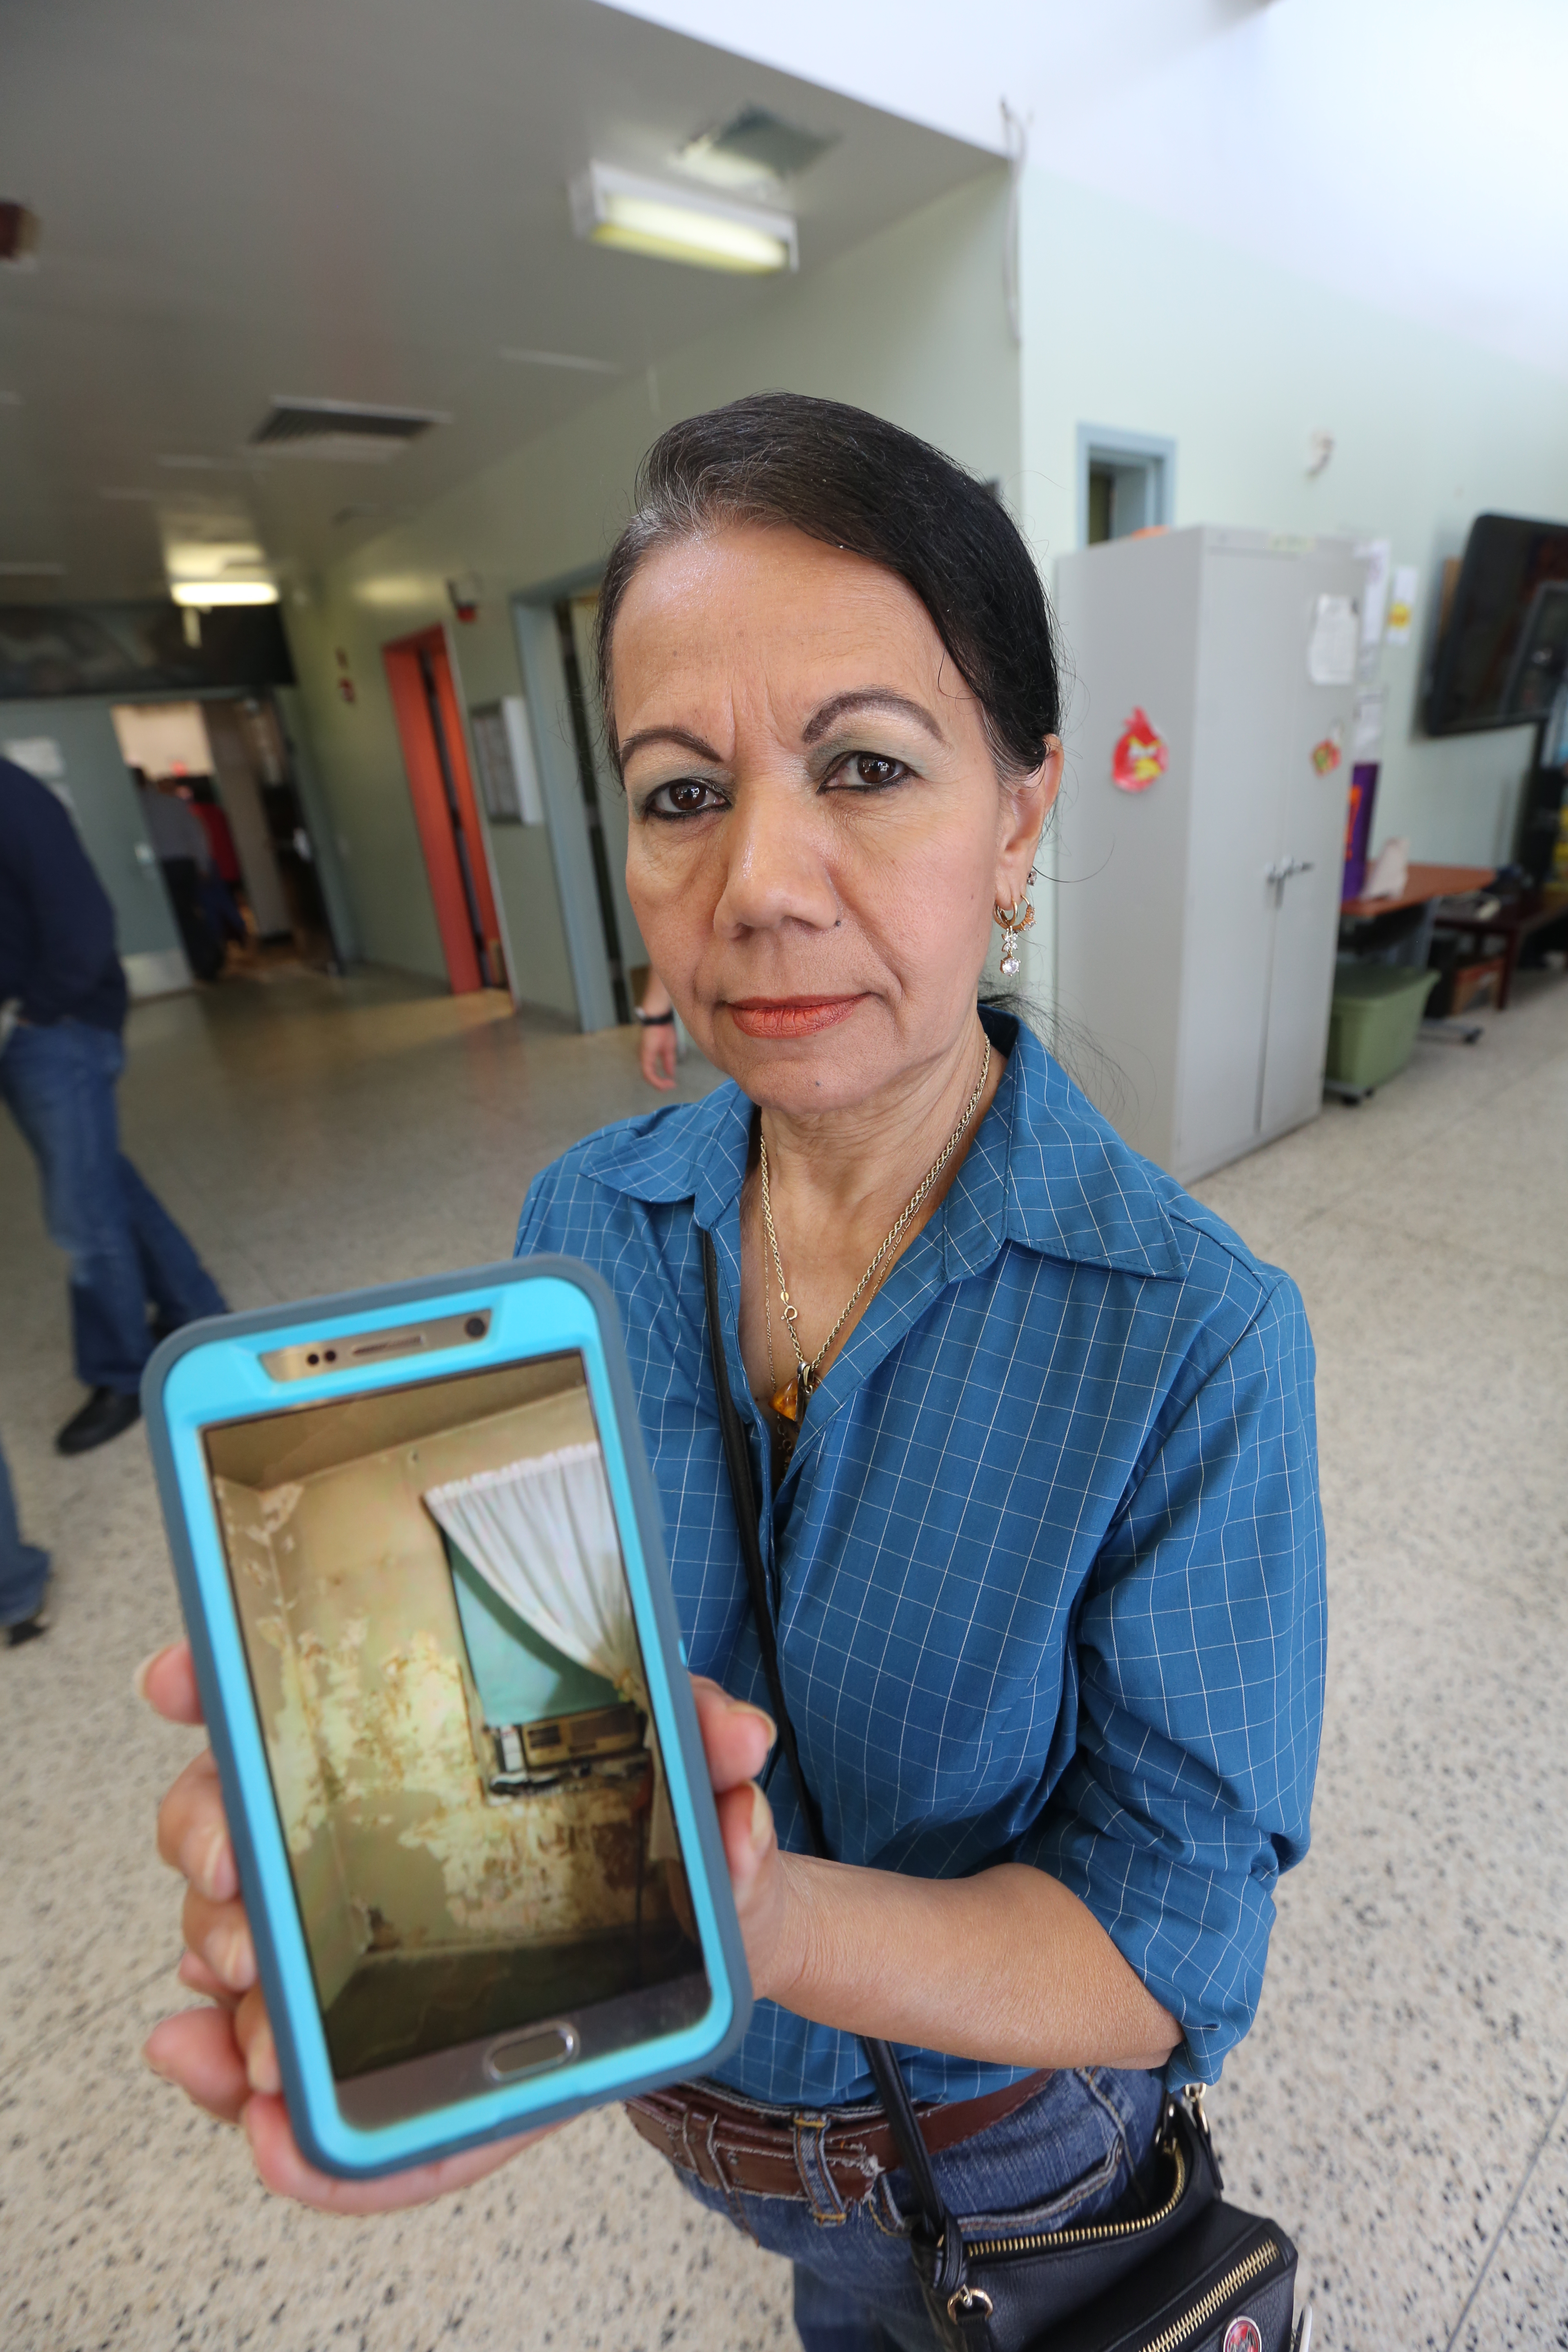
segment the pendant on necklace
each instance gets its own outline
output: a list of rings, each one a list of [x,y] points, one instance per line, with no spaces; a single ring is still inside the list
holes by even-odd
[[[780,1419],[792,1424],[796,1423],[800,1417],[801,1407],[799,1378],[798,1374],[775,1391],[773,1400],[773,1410]]]

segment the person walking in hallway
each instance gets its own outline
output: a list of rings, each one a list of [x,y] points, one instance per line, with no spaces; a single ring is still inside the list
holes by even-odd
[[[7,1647],[16,1647],[42,1634],[48,1626],[43,1601],[50,1568],[48,1553],[23,1539],[4,1451],[0,1451],[0,1625],[5,1631]]]
[[[115,1086],[122,1067],[126,985],[116,950],[112,907],[64,809],[47,787],[12,761],[0,761],[0,1092],[38,1163],[45,1219],[51,1237],[68,1255],[75,1364],[89,1397],[56,1436],[59,1452],[78,1454],[115,1437],[138,1419],[140,1374],[157,1338],[199,1317],[226,1312],[225,1300],[191,1245],[119,1148]]]
[[[144,826],[159,862],[189,963],[195,977],[202,982],[215,982],[222,969],[225,953],[222,928],[213,922],[206,903],[206,888],[216,869],[208,835],[191,803],[183,798],[171,779],[151,782],[140,769],[133,772]]]

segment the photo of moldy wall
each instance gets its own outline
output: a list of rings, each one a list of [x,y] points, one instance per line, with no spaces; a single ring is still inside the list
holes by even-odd
[[[611,1506],[581,1360],[575,1354],[267,1415],[205,1433],[205,1453],[335,2074],[345,2079],[701,1969],[670,1899],[675,1852]]]

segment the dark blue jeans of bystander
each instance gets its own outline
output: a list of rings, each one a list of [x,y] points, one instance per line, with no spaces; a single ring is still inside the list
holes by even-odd
[[[19,1024],[0,1055],[0,1092],[38,1162],[46,1223],[51,1238],[68,1256],[74,1349],[78,1376],[87,1387],[134,1394],[153,1343],[148,1323],[148,1306],[168,1328],[226,1310],[224,1299],[193,1248],[119,1148],[115,1087],[125,1056],[118,1035],[88,1024],[67,1020],[46,1026]]]
[[[0,1630],[23,1624],[37,1613],[42,1601],[49,1567],[48,1556],[41,1548],[23,1541],[5,1455],[0,1452]]]

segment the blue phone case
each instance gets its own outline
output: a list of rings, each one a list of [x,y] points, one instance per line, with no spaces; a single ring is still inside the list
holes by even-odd
[[[142,1400],[181,1600],[231,1830],[294,2134],[305,2156],[322,2170],[345,2178],[373,2178],[711,2069],[740,2042],[750,2018],[752,1994],[663,1548],[659,1507],[644,1451],[614,1298],[595,1273],[567,1258],[542,1257],[478,1268],[448,1278],[384,1286],[187,1326],[156,1349],[143,1377]],[[205,1427],[460,1372],[479,1372],[569,1349],[581,1350],[612,1498],[672,1811],[711,2000],[697,2022],[409,2117],[369,2127],[344,2116],[337,2093],[300,1912],[199,1432]],[[324,1338],[357,1336],[408,1322],[409,1309],[459,1317],[489,1310],[489,1333],[448,1365],[432,1354],[415,1370],[405,1357],[276,1382],[260,1365],[262,1353]]]

